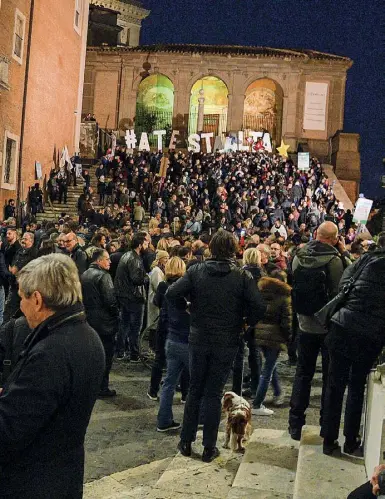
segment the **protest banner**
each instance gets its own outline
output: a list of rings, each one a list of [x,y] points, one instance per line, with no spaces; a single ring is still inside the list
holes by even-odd
[[[244,132],[240,130],[235,138],[232,134],[225,138],[224,148],[219,151],[223,152],[228,148],[235,151],[248,151],[250,147],[249,141],[250,137],[252,142],[256,142],[258,139],[262,139],[264,149],[268,152],[272,152],[272,146],[270,133],[262,132],[248,131],[248,137],[244,137]],[[203,142],[205,145],[207,154],[213,152],[211,139],[214,143],[214,152],[218,145],[223,145],[223,137],[219,136],[214,136],[213,132],[207,133],[194,133],[189,135],[187,139],[187,149],[191,152],[197,153],[201,152]],[[137,148],[142,151],[150,151],[150,146],[147,132],[142,132],[139,138],[136,134],[134,129],[128,129],[125,136],[127,149],[130,150]],[[157,137],[157,148],[159,151],[163,149],[163,138],[166,133],[166,130],[156,130],[151,133]],[[171,139],[168,145],[168,149],[175,150],[176,146],[177,138],[180,132],[173,129]],[[248,145],[242,145],[245,140]]]

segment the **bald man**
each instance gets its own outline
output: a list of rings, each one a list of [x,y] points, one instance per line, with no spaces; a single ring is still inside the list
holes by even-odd
[[[343,238],[339,238],[337,225],[329,221],[321,224],[316,232],[316,238],[299,250],[293,261],[292,267],[293,273],[293,307],[298,317],[299,326],[298,355],[297,368],[291,396],[289,418],[289,433],[294,440],[300,440],[302,427],[306,422],[305,412],[309,404],[311,385],[315,372],[318,355],[321,351],[322,359],[323,385],[322,389],[320,421],[322,421],[324,398],[326,387],[328,367],[328,354],[324,342],[327,330],[320,325],[313,315],[338,293],[339,282],[345,269],[350,263],[349,254],[346,250]]]

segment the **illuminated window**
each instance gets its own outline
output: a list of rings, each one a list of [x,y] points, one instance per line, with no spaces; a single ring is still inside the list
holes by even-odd
[[[14,35],[13,42],[13,46],[12,57],[20,64],[22,64],[23,60],[25,29],[26,19],[24,15],[16,8],[15,15]]]

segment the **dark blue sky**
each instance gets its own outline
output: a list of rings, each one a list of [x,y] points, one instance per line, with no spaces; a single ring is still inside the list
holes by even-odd
[[[141,39],[141,44],[168,43],[189,43],[255,45],[285,48],[308,48],[347,56],[353,59],[354,64],[348,73],[345,112],[345,131],[359,133],[361,137],[361,150],[362,172],[361,190],[368,197],[385,196],[385,190],[380,188],[380,178],[385,172],[382,162],[385,152],[385,0],[272,0],[264,2],[260,0],[142,0],[143,6],[151,10],[151,15],[144,21]]]

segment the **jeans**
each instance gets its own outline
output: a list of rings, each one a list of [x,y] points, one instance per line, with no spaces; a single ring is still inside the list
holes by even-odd
[[[162,390],[160,400],[160,404],[157,421],[158,425],[160,428],[169,426],[173,421],[173,414],[172,410],[173,398],[178,380],[183,369],[189,369],[189,351],[188,344],[176,342],[168,339],[165,346],[167,366],[167,371]]]
[[[195,441],[201,404],[201,398],[205,409],[204,411],[203,446],[209,448],[213,448],[216,444],[221,415],[221,400],[224,388],[236,355],[238,348],[237,346],[227,347],[223,347],[219,345],[193,345],[189,344],[189,349],[190,371],[190,387],[185,408],[183,424],[181,435],[181,442],[191,442]]]
[[[322,425],[322,421],[327,380],[328,367],[329,361],[328,352],[324,342],[326,335],[313,334],[300,331],[298,339],[298,358],[296,372],[291,395],[289,417],[289,427],[295,429],[300,430],[306,421],[305,412],[310,402],[311,384],[315,373],[318,354],[321,350],[322,360],[322,388],[320,418],[320,425]]]
[[[0,327],[3,322],[4,309],[5,305],[5,291],[3,286],[0,286]]]
[[[349,494],[349,495],[347,499],[374,499],[378,497],[379,496],[375,496],[372,492],[372,486],[369,481],[359,487]]]
[[[346,402],[344,424],[344,435],[347,442],[354,442],[359,436],[365,388],[367,377],[375,361],[377,356],[372,353],[355,360],[346,357],[337,351],[330,350],[330,361],[325,400],[324,413],[321,432],[321,436],[329,441],[334,441],[338,439],[343,401],[345,390],[348,386],[348,393]],[[333,325],[334,329],[340,327]]]
[[[145,307],[144,303],[139,303],[134,302],[130,303],[121,303],[120,328],[119,328],[117,349],[119,353],[126,350],[127,354],[131,354],[131,358],[137,359],[139,356],[139,335],[142,327]]]
[[[273,388],[274,392],[274,396],[281,396],[281,389],[277,372],[276,365],[279,354],[279,349],[262,346],[261,350],[264,356],[265,360],[262,370],[259,383],[257,390],[255,399],[252,405],[256,408],[260,408],[266,396],[267,390],[271,381]]]
[[[155,358],[154,363],[152,367],[151,374],[150,386],[149,390],[151,395],[155,396],[158,394],[163,373],[163,370],[166,366],[166,358],[165,345],[166,339],[163,334],[157,331],[156,345],[155,352]],[[183,369],[180,378],[180,382],[182,399],[186,401],[189,385],[189,367]]]
[[[109,386],[109,376],[112,365],[114,352],[115,340],[114,335],[100,335],[101,340],[104,348],[105,354],[105,371],[103,377],[101,386],[101,390],[107,390]]]

